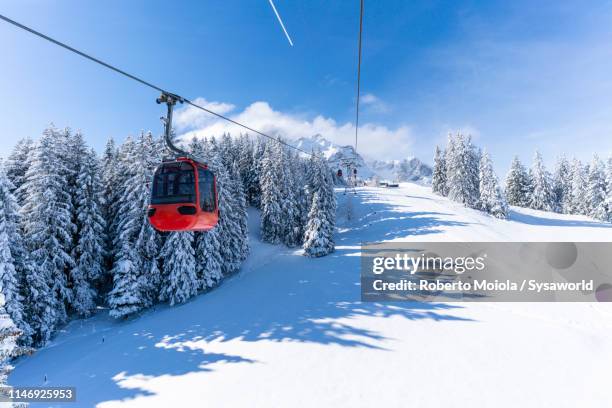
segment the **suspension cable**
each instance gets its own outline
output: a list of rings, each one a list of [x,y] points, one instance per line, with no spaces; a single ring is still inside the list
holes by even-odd
[[[181,98],[186,103],[193,107],[201,110],[257,134],[275,141],[279,143],[309,156],[312,156],[313,154],[283,141],[277,138],[252,128],[235,120],[213,111],[195,103],[184,97],[169,92],[160,87],[114,66],[88,54],[72,47],[51,37],[0,14],[0,19],[30,33],[89,60],[141,84],[164,94],[171,94]]]
[[[358,59],[357,76],[356,105],[355,128],[355,154],[357,154],[358,135],[359,119],[360,90],[361,63],[362,55],[362,38],[363,24],[364,4],[364,0],[360,0],[360,5],[359,33],[358,40]]]

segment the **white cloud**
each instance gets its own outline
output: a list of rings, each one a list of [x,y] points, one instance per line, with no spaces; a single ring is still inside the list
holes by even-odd
[[[203,111],[192,106],[188,105],[186,107],[176,110],[173,120],[174,127],[180,132],[202,128],[209,125],[217,119],[210,114]],[[229,113],[236,108],[233,104],[218,102],[208,102],[205,98],[199,97],[193,100],[194,103],[217,113],[224,115]]]
[[[279,136],[291,140],[295,140],[301,137],[309,137],[319,133],[332,142],[342,145],[354,145],[355,129],[353,124],[349,122],[341,124],[332,119],[320,115],[310,118],[300,114],[290,114],[274,110],[267,102],[259,101],[247,106],[244,110],[230,115],[232,119],[245,124],[252,128],[272,136]],[[410,128],[406,126],[401,126],[394,128],[372,123],[365,123],[359,127],[358,151],[366,157],[381,159],[397,159],[409,156],[413,153],[411,149],[413,140]],[[249,132],[241,127],[206,114],[201,115],[190,107],[177,110],[177,128],[184,138],[218,136],[226,132],[235,135]],[[226,110],[222,113],[234,112],[234,105],[226,103],[212,102],[205,102],[210,106],[217,106]],[[202,97],[198,101],[205,101]]]
[[[362,105],[363,105],[372,112],[381,114],[390,112],[390,108],[388,104],[383,101],[375,95],[371,93],[366,93],[360,97],[360,101]]]

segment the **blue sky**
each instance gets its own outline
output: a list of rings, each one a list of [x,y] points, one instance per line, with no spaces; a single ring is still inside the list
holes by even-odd
[[[514,153],[529,163],[535,149],[540,149],[550,164],[561,152],[588,160],[594,151],[605,157],[612,152],[612,5],[611,1],[382,1],[366,0],[362,75],[363,105],[361,152],[377,158],[398,158],[411,154],[430,162],[434,145],[443,141],[447,132],[459,130],[473,134],[478,144],[490,150],[499,171],[504,174]],[[266,131],[285,133],[288,137],[309,136],[318,131],[336,142],[350,143],[354,111],[358,1],[274,1],[296,46],[290,48],[266,0],[192,1],[63,1],[2,0],[0,12],[184,96],[201,101]],[[100,150],[109,135],[120,140],[143,129],[160,132],[162,108],[155,104],[156,93],[4,23],[0,23],[0,116],[0,154],[5,155],[18,138],[28,135],[36,137],[49,122],[82,130],[90,143]],[[186,109],[178,118],[179,131],[201,134],[232,129]]]

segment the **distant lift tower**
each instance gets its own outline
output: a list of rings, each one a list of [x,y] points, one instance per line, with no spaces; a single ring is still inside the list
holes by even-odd
[[[351,192],[356,195],[356,190],[355,188],[357,184],[357,171],[356,160],[353,158],[345,158],[341,160],[341,166],[346,168],[346,172],[345,189],[344,194],[347,194],[347,192]]]

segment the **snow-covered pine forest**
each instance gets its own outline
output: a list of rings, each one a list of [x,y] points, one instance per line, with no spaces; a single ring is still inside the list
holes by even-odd
[[[575,215],[585,215],[604,222],[612,222],[612,156],[605,163],[595,154],[590,164],[585,164],[575,158],[570,162],[564,157],[559,158],[553,173],[548,171],[539,152],[535,153],[532,165],[528,170],[515,155],[505,181],[505,189],[501,187],[493,169],[493,165],[489,154],[480,150],[472,142],[471,137],[458,134],[448,136],[446,149],[436,147],[434,157],[434,167],[432,177],[432,188],[433,192],[470,207],[484,211],[498,218],[506,219],[508,215],[508,205]]]
[[[432,177],[432,191],[471,208],[482,210],[498,218],[506,219],[508,215],[508,205],[493,168],[492,162],[489,154],[478,149],[472,142],[471,137],[460,134],[454,135],[449,135],[446,149],[436,148],[434,156],[434,167]]]
[[[109,307],[111,316],[118,318],[132,315],[159,302],[181,303],[218,285],[224,278],[236,272],[249,254],[247,206],[261,209],[261,241],[296,247],[304,246],[304,255],[322,256],[334,251],[335,201],[331,173],[325,161],[317,154],[305,159],[277,141],[243,135],[236,138],[225,135],[219,139],[192,140],[187,147],[195,156],[203,158],[216,175],[220,213],[219,225],[208,233],[158,233],[147,222],[146,210],[149,199],[149,187],[155,168],[168,153],[162,140],[144,132],[137,137],[129,137],[118,147],[111,138],[100,156],[88,146],[80,132],[49,127],[38,140],[22,139],[2,164],[0,172],[0,282],[7,318],[16,329],[8,333],[9,340],[24,347],[44,345],[62,325],[72,318],[89,316],[99,307]],[[5,357],[18,354],[20,349],[16,349]]]

